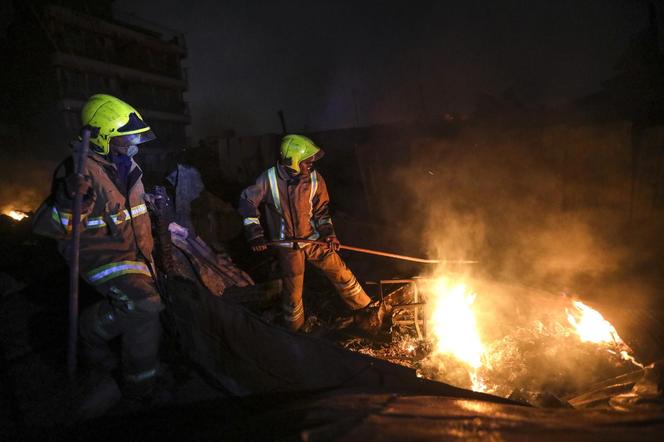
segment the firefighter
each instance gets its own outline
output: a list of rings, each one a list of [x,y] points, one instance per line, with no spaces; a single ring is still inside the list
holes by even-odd
[[[158,350],[160,335],[159,312],[164,308],[153,277],[152,257],[153,241],[150,221],[144,199],[145,194],[141,170],[133,158],[140,144],[154,139],[155,135],[136,110],[128,104],[110,95],[98,94],[92,96],[84,105],[81,116],[83,125],[91,127],[90,149],[84,170],[79,174],[73,173],[73,160],[70,156],[58,166],[54,175],[51,194],[38,210],[34,227],[36,233],[56,238],[60,252],[67,261],[70,257],[72,209],[74,195],[83,194],[80,247],[80,274],[103,298],[84,311],[80,318],[80,342],[83,357],[91,368],[109,372],[115,369],[117,362],[106,342],[121,336],[122,357],[123,391],[127,397],[146,398],[153,392],[158,368]]]
[[[336,236],[328,208],[329,197],[325,181],[320,173],[314,170],[313,163],[325,153],[307,137],[292,134],[283,137],[280,148],[280,161],[258,177],[255,183],[242,192],[238,208],[243,219],[245,234],[252,251],[261,252],[267,248],[267,241],[260,220],[259,205],[265,204],[265,222],[271,240],[278,241],[277,254],[283,277],[283,317],[289,329],[296,331],[303,325],[305,317],[302,298],[305,264],[305,260],[321,270],[332,283],[345,303],[353,310],[359,311],[368,307],[371,301],[351,271],[337,254],[340,244]],[[298,239],[321,240],[328,245],[310,244],[294,241]]]

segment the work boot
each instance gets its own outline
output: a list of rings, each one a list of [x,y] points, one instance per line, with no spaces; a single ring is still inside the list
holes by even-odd
[[[373,303],[361,309],[353,311],[353,314],[355,326],[362,331],[375,336],[380,330],[382,326],[385,313],[385,309],[383,303],[377,302],[379,303]]]
[[[83,420],[99,417],[103,415],[114,407],[120,400],[122,396],[118,385],[113,377],[105,372],[93,371],[79,377],[75,386],[72,392],[72,400],[73,412],[69,417],[71,423]]]

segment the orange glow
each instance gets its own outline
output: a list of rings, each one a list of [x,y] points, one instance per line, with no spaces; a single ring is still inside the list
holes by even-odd
[[[27,214],[21,211],[15,210],[7,210],[3,212],[3,213],[17,221],[20,221],[28,216]]]
[[[431,318],[433,332],[436,338],[436,349],[438,353],[450,355],[474,368],[479,368],[482,364],[481,359],[484,349],[477,329],[475,315],[471,307],[477,295],[469,292],[463,283],[455,283],[445,278],[440,278],[434,284],[433,292],[435,297],[433,301],[435,306]]]
[[[556,302],[557,308],[537,314],[549,315],[546,326],[539,318],[525,324],[513,324],[514,334],[483,341],[482,332],[488,331],[486,336],[492,336],[490,330],[494,325],[489,318],[499,318],[492,312],[483,311],[481,316],[486,323],[479,323],[475,302],[477,296],[471,288],[459,280],[447,277],[434,278],[426,287],[427,302],[431,307],[428,325],[433,349],[426,362],[424,372],[433,373],[434,378],[462,387],[495,394],[509,394],[513,389],[508,378],[502,374],[514,367],[518,370],[531,355],[521,355],[521,342],[526,342],[526,348],[534,348],[533,343],[541,338],[543,342],[550,339],[573,346],[578,343],[577,351],[586,345],[605,350],[616,357],[637,366],[643,367],[634,357],[631,350],[618,334],[615,328],[596,310],[580,302],[565,297]],[[560,354],[561,366],[565,366],[564,354]],[[413,348],[404,348],[409,354],[413,354]]]
[[[590,307],[579,301],[573,301],[574,310],[567,309],[567,318],[582,342],[589,342],[599,344],[614,344],[620,349],[618,353],[623,360],[630,362],[636,366],[644,368],[629,352],[629,348],[620,337],[613,325],[606,320],[598,311]]]
[[[482,365],[482,359],[485,349],[480,337],[472,305],[475,299],[476,295],[468,290],[465,284],[451,281],[447,278],[441,277],[434,281],[431,292],[432,296],[431,300],[434,307],[430,319],[430,325],[435,339],[434,353],[443,356],[450,356],[468,366],[468,374],[472,385],[472,389],[476,391],[484,391],[485,386],[478,376],[477,371]]]
[[[586,305],[580,301],[573,301],[574,310],[567,309],[567,318],[582,342],[603,343],[614,343],[619,344],[623,342],[614,327],[597,311]]]

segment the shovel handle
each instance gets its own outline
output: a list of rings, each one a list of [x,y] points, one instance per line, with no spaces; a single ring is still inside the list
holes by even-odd
[[[474,264],[478,261],[464,260],[451,260],[431,259],[427,259],[398,254],[363,248],[345,245],[341,245],[340,249],[386,257],[396,259],[407,261],[430,264]],[[298,239],[294,240],[272,241],[268,242],[268,246],[277,246],[286,242],[294,242],[310,244],[317,244],[327,246],[326,242],[317,240]]]

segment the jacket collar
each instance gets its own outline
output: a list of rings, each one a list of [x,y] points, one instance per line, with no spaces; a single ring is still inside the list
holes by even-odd
[[[108,154],[107,156],[101,155],[95,152],[90,148],[87,155],[88,159],[91,159],[97,163],[101,164],[103,166],[117,168]],[[74,140],[69,143],[74,151],[75,151],[80,147],[81,141],[79,140]],[[138,165],[132,157],[132,163],[130,171],[133,171]]]
[[[287,171],[286,170],[285,166],[279,163],[277,163],[276,167],[278,175],[282,180],[287,181],[291,179],[291,177]]]
[[[117,167],[109,156],[103,156],[89,149],[87,159],[96,162],[104,168],[109,169],[117,173]],[[128,189],[131,189],[140,179],[142,175],[142,171],[132,156],[130,171],[127,179],[128,181]],[[79,146],[81,142],[77,140],[70,144],[75,151]],[[108,169],[106,173],[109,173]]]
[[[279,178],[287,182],[292,181],[302,182],[306,182],[311,180],[311,173],[306,177],[301,176],[303,175],[292,176],[287,172],[286,167],[279,163],[277,163],[276,167]]]
[[[95,152],[91,151],[88,154],[88,159],[91,159],[96,162],[103,166],[107,167],[111,167],[115,169],[117,168],[112,159],[108,156],[103,156]],[[132,157],[131,159],[131,164],[130,171],[132,171],[139,166]]]

